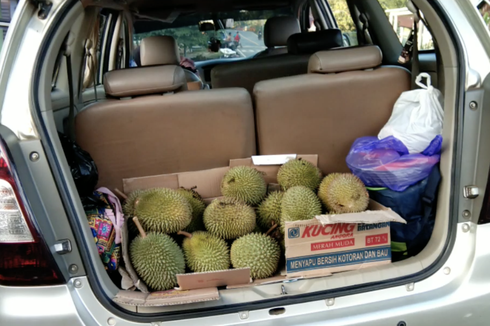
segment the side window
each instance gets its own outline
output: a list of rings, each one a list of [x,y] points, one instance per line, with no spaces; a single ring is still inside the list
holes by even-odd
[[[337,23],[338,27],[342,32],[344,41],[344,46],[353,46],[358,45],[356,28],[351,16],[346,0],[329,0],[328,2],[331,10]]]
[[[413,24],[413,14],[405,6],[406,0],[379,0],[380,5],[384,10],[390,22],[402,45],[404,45],[408,38],[412,30]],[[432,36],[421,20],[418,26],[418,50],[434,50],[434,44]]]
[[[315,24],[315,21],[311,8],[308,8],[308,32],[313,32],[317,31],[317,28]]]
[[[101,68],[100,61],[100,47],[103,40],[102,36],[104,31],[107,18],[105,15],[99,13],[97,16],[97,20],[89,37],[89,38],[94,45],[85,60],[85,65],[83,87],[85,89],[89,87],[94,87],[94,81],[97,86],[101,83],[97,77],[99,73]]]
[[[0,5],[0,50],[1,48],[4,40],[12,17],[16,8],[18,1],[1,0]]]
[[[97,65],[97,76],[96,80],[98,85],[102,83],[102,78],[104,73],[103,68],[103,54],[107,41],[108,24],[109,18],[113,15],[111,14],[106,15],[101,13],[99,16],[97,31],[97,40],[95,56]]]
[[[477,8],[481,15],[484,23],[488,30],[490,31],[490,4],[485,1],[481,1],[481,2],[477,7]]]

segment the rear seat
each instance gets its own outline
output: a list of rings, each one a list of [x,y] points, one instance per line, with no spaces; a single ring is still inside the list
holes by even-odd
[[[75,125],[78,144],[90,153],[99,168],[99,185],[103,185],[111,189],[122,187],[122,179],[126,178],[214,168],[228,165],[230,159],[248,157],[255,154],[255,135],[252,103],[249,93],[242,89],[230,89],[186,92],[187,86],[183,68],[173,65],[117,70],[109,72],[104,76],[104,86],[109,100],[91,105],[77,115]]]
[[[314,54],[309,61],[308,68],[309,74],[259,82],[255,85],[254,96],[259,154],[282,154],[286,153],[319,154],[319,166],[323,173],[338,172],[348,172],[345,159],[352,144],[356,138],[364,136],[376,136],[391,115],[394,103],[401,93],[410,89],[410,73],[402,67],[380,67],[382,60],[382,53],[376,45],[367,47],[349,48],[319,52]]]
[[[339,47],[343,44],[341,31],[336,29],[327,30],[311,33],[301,33],[290,36],[288,40],[288,54],[279,55],[235,62],[214,67],[211,72],[211,80],[212,88],[242,87],[252,93],[255,84],[260,81],[277,78],[302,74],[306,72],[310,56],[317,51],[330,49],[335,47]]]

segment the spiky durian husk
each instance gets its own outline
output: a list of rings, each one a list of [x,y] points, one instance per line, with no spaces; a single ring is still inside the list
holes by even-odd
[[[285,222],[290,221],[306,220],[311,219],[322,213],[320,200],[312,190],[303,186],[296,186],[286,191],[283,197],[281,208],[281,228],[284,233]]]
[[[259,205],[257,213],[257,224],[265,231],[266,231],[275,224],[280,225],[281,215],[281,204],[284,193],[279,191],[275,191],[270,193],[266,199]]]
[[[348,173],[344,173],[334,178],[329,184],[322,199],[331,213],[339,214],[346,213],[352,213],[365,211],[369,203],[369,194],[363,182],[355,175]]]
[[[235,239],[251,232],[256,228],[256,216],[253,208],[238,200],[232,198],[224,197],[213,200],[211,204],[205,209],[203,220],[207,231],[223,239]]]
[[[241,268],[250,267],[252,278],[259,279],[269,277],[273,275],[277,269],[281,251],[279,246],[275,240],[264,234],[252,233],[241,237],[234,241],[231,247],[231,261],[234,268]]]
[[[178,188],[180,189],[175,190],[182,195],[187,199],[191,206],[192,210],[192,219],[189,225],[184,230],[188,232],[193,232],[201,230],[205,230],[203,219],[203,213],[205,209],[205,204],[202,199],[202,198],[197,192],[192,189]]]
[[[144,192],[139,198],[136,206],[134,215],[138,217],[145,231],[151,231],[167,233],[174,233],[187,227],[190,223],[192,219],[192,209],[187,199],[174,190],[166,188],[156,188],[149,191]]]
[[[267,186],[262,174],[260,172],[253,168],[245,166],[238,166],[230,169],[225,175],[222,180],[221,187],[221,192],[224,196],[240,200],[250,205],[257,205],[262,201],[266,194],[267,190]]]
[[[207,232],[201,231],[197,231],[193,233],[191,238],[185,238],[182,245],[187,265],[193,272],[205,272],[221,270],[225,270],[229,268],[230,262],[229,248],[225,241]]]
[[[290,160],[280,167],[277,175],[277,179],[279,184],[283,190],[286,190],[296,186],[304,186],[308,188],[313,191],[316,191],[321,181],[322,174],[320,170],[310,162],[300,159],[293,159],[295,160]]]
[[[139,236],[134,239],[130,246],[130,256],[131,262],[137,273],[141,278],[152,290],[159,291],[170,289],[177,285],[176,275],[185,273],[185,263],[183,253],[179,246],[175,243],[171,237],[165,234],[151,232],[144,238]]]

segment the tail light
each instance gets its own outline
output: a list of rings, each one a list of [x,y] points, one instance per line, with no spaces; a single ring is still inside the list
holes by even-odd
[[[0,137],[0,285],[20,286],[47,285],[61,284],[64,280],[36,225],[23,191],[16,171],[4,141]]]

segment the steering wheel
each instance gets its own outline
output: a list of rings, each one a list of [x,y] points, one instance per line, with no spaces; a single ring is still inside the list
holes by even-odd
[[[187,69],[182,69],[184,70],[187,82],[188,90],[199,90],[204,89],[204,84],[200,78],[197,74]]]

